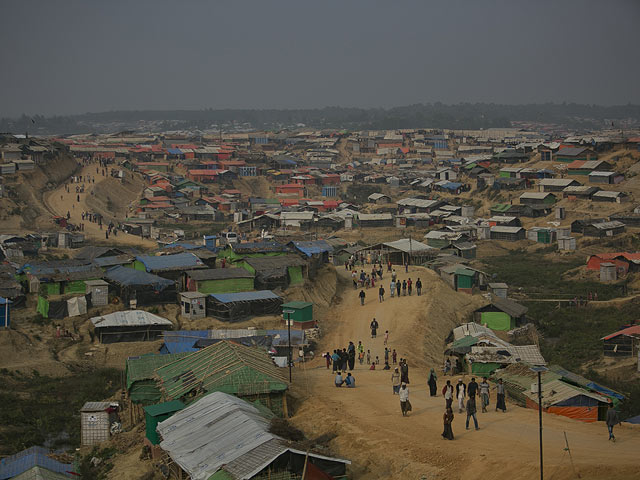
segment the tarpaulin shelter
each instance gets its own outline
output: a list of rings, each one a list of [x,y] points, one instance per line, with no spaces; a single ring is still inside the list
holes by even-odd
[[[593,422],[606,419],[606,413],[609,402],[608,398],[596,393],[588,391],[559,380],[555,380],[542,385],[542,406],[547,412],[568,417],[585,422]],[[533,393],[530,390],[524,393],[527,397],[527,407],[534,408],[538,408],[538,396],[537,392]]]
[[[174,281],[145,272],[136,270],[129,268],[118,266],[110,269],[105,272],[105,279],[113,286],[116,293],[125,305],[129,305],[131,300],[136,300],[136,306],[147,306],[151,305],[175,303],[177,300],[177,292],[176,285]]]
[[[246,291],[250,291],[254,289],[254,273],[250,272],[244,268],[219,268],[213,269],[192,270],[184,273],[184,285],[186,290],[208,294],[215,293],[232,293]]]
[[[67,300],[67,312],[69,317],[78,316],[87,313],[87,299],[83,296],[81,297],[73,297]]]
[[[474,311],[474,318],[477,322],[494,330],[508,331],[522,324],[525,320],[525,316],[528,310],[528,308],[510,299],[492,296],[491,303]]]
[[[287,411],[285,393],[288,388],[288,383],[284,371],[276,366],[267,352],[263,349],[245,346],[225,340],[193,353],[157,369],[156,374],[164,400],[172,400],[176,399],[188,402],[203,395],[218,391],[228,393],[253,401],[258,400],[276,414],[280,416],[286,416]]]
[[[0,328],[6,328],[10,327],[11,313],[11,307],[12,301],[6,298],[0,297]]]
[[[167,279],[176,280],[181,276],[182,272],[207,267],[197,256],[189,252],[183,252],[178,254],[166,255],[159,255],[155,256],[143,255],[137,256],[134,265],[134,269],[154,274]]]
[[[282,298],[269,290],[261,290],[261,291],[218,294],[211,294],[207,299],[207,309],[208,315],[224,320],[235,322],[249,316],[270,315],[278,315],[283,302]]]
[[[153,445],[157,445],[159,442],[159,438],[156,429],[157,425],[185,407],[183,403],[177,400],[173,400],[173,401],[161,403],[144,407],[145,417],[145,430],[147,440]]]
[[[265,330],[259,329],[216,329],[214,330],[191,330],[169,331],[163,332],[164,343],[160,349],[161,353],[195,352],[199,349],[222,340],[230,340],[250,346],[260,345],[266,348],[278,348],[288,345],[288,329]],[[297,330],[291,330],[291,345],[298,346],[306,344],[305,331]]]
[[[296,446],[269,431],[269,417],[258,406],[221,392],[216,392],[202,398],[157,425],[157,430],[162,439],[160,446],[168,455],[172,462],[169,466],[170,475],[180,479],[184,472],[193,480],[235,480],[265,478],[268,471],[270,478],[299,478],[306,464],[308,477],[318,479],[344,476],[349,461],[318,454]],[[310,471],[316,472],[311,477]]]
[[[333,247],[323,240],[318,240],[314,241],[291,241],[288,245],[308,258],[310,262],[310,269],[313,271],[312,276],[314,276],[317,269],[324,264],[329,263],[329,256],[334,251]]]
[[[272,290],[278,288],[286,289],[291,285],[295,285],[303,283],[305,278],[309,276],[308,267],[308,261],[303,259],[299,255],[286,255],[263,257],[247,257],[236,264],[247,270],[255,275],[255,288]]]
[[[127,358],[125,371],[127,391],[132,402],[139,404],[146,405],[158,403],[161,399],[161,392],[154,377],[156,369],[165,365],[173,362],[185,356],[187,352],[172,354],[150,354],[132,357]]]
[[[101,343],[109,343],[129,341],[147,341],[156,339],[160,335],[162,331],[173,326],[172,322],[165,318],[153,314],[149,312],[138,310],[130,310],[126,311],[120,311],[105,315],[91,318],[95,332]]]
[[[31,447],[16,454],[11,456],[5,457],[0,460],[0,480],[10,479],[22,474],[35,467],[40,467],[52,472],[64,475],[64,479],[72,477],[75,470],[73,464],[65,464],[48,457],[50,451],[42,447]]]

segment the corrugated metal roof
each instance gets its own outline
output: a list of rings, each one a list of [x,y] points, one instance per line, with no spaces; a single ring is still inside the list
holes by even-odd
[[[211,294],[215,299],[222,303],[227,303],[249,301],[260,300],[273,299],[277,299],[281,298],[270,290],[260,290],[262,291],[244,292],[231,293],[217,294]]]
[[[39,466],[35,466],[12,478],[12,480],[66,480],[70,477],[62,473],[55,472]]]
[[[400,239],[395,241],[382,243],[386,247],[402,251],[406,253],[414,252],[413,253],[426,250],[434,250],[434,248],[415,240],[411,239]]]
[[[103,411],[110,407],[112,402],[86,402],[80,410],[82,412],[98,412]]]
[[[117,266],[106,271],[104,275],[106,279],[118,284],[127,286],[138,285],[149,285],[154,286],[157,290],[161,290],[167,287],[175,284],[175,282],[149,273],[121,266]]]
[[[139,326],[162,325],[173,325],[172,322],[167,319],[151,313],[149,312],[138,310],[131,310],[127,311],[121,311],[101,316],[91,318],[91,321],[96,328],[100,328],[120,326]]]
[[[47,456],[50,451],[42,447],[31,447],[14,455],[3,458],[0,464],[0,480],[13,478],[37,466],[42,467],[51,472],[55,472],[63,475],[63,478],[69,478],[75,470],[72,464],[65,464],[52,459]]]
[[[378,220],[383,221],[388,220],[392,220],[393,218],[392,214],[388,213],[376,214],[370,214],[358,213],[358,219],[361,221],[376,221]]]
[[[289,450],[302,454],[307,454],[299,450],[293,450],[285,441],[268,431],[269,422],[257,408],[242,400],[222,392],[215,392],[206,396],[157,425],[157,429],[163,439],[160,445],[182,469],[188,473],[193,480],[206,480],[221,469],[229,473],[229,478],[242,480],[252,478],[281,455]],[[310,456],[349,464],[349,461],[315,454],[311,451]]]
[[[609,399],[605,396],[576,387],[560,380],[553,380],[542,385],[542,406],[545,408],[570,399],[579,395],[587,396],[603,403],[609,403]],[[530,389],[524,392],[525,395],[536,402],[538,401],[538,393],[532,393]]]
[[[492,347],[472,346],[470,357],[475,362],[479,362],[484,363],[488,362],[505,363],[514,363],[525,362],[531,365],[538,366],[546,365],[546,362],[536,345],[519,346],[513,345]]]
[[[218,268],[216,269],[200,269],[187,272],[187,276],[194,280],[200,281],[229,279],[236,278],[252,278],[255,276],[243,268]]]
[[[524,229],[522,228],[524,227],[508,226],[501,226],[497,225],[490,228],[491,233],[492,232],[501,233],[517,233]]]
[[[174,270],[178,270],[187,268],[203,267],[204,263],[194,254],[187,252],[170,255],[152,256],[137,256],[136,259],[145,265],[147,272],[155,271]]]
[[[623,335],[636,337],[640,338],[640,325],[633,325],[635,326],[628,327],[611,334],[602,338],[601,340],[609,340],[618,336]]]

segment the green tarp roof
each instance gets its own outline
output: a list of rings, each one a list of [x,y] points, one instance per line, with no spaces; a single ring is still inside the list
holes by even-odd
[[[284,303],[281,307],[286,308],[298,309],[305,308],[309,306],[314,305],[310,302],[298,301],[290,301],[292,302]]]
[[[159,381],[165,399],[177,399],[194,390],[204,393],[219,391],[240,396],[282,391],[289,387],[284,372],[276,366],[267,352],[259,348],[249,347],[224,340],[196,352],[191,353],[179,360],[156,370],[156,377]]]
[[[178,411],[184,408],[185,406],[181,401],[177,400],[161,403],[144,407],[144,411],[151,416],[154,417]]]
[[[184,357],[189,352],[180,352],[182,353],[160,355],[162,354],[152,354],[135,357],[129,357],[126,362],[127,389],[129,389],[134,382],[153,378],[156,369]]]
[[[493,211],[505,212],[508,211],[511,207],[511,205],[509,204],[496,204],[491,207],[492,212]]]

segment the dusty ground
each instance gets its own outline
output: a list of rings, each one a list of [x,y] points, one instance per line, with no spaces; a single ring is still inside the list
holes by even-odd
[[[82,212],[92,212],[104,214],[107,226],[110,220],[123,221],[127,214],[130,206],[141,194],[143,187],[142,182],[127,171],[126,182],[122,183],[117,179],[96,174],[95,163],[80,169],[76,174],[84,176],[88,175],[95,176],[96,182],[91,184],[85,183],[85,193],[76,194],[75,187],[82,184],[70,183],[70,193],[66,192],[64,185],[45,195],[45,203],[51,211],[60,216],[65,216],[70,212],[72,224],[82,224]],[[98,243],[108,242],[111,245],[123,245],[150,248],[158,247],[155,242],[121,232],[116,236],[110,236],[107,242],[105,236],[105,224],[101,230],[97,223],[84,221],[85,227],[84,234],[88,239]],[[76,201],[78,194],[80,198],[80,202]],[[95,192],[91,196],[91,190]]]
[[[333,375],[326,370],[323,359],[317,359],[296,372],[294,391],[304,399],[291,421],[313,438],[328,433],[338,436],[330,443],[336,453],[354,461],[352,472],[355,479],[420,479],[424,478],[471,479],[493,477],[497,471],[506,478],[523,479],[538,478],[538,437],[537,412],[508,404],[508,413],[479,413],[480,431],[464,430],[464,415],[456,415],[453,426],[455,441],[449,442],[441,438],[444,403],[442,397],[430,398],[427,393],[426,378],[429,367],[441,367],[443,342],[450,329],[478,305],[480,299],[454,292],[430,272],[417,268],[409,273],[413,279],[419,275],[426,287],[422,297],[388,298],[380,304],[373,290],[369,290],[366,305],[360,306],[356,291],[342,287],[342,298],[329,313],[330,330],[324,338],[322,351],[347,345],[348,340],[362,340],[366,348],[382,358],[384,346],[382,336],[370,339],[369,323],[375,315],[382,330],[390,329],[390,346],[409,359],[410,397],[414,410],[408,418],[401,417],[398,398],[391,394],[390,371],[369,371],[366,366],[356,366],[357,389],[337,389],[333,385]],[[544,414],[544,438],[546,478],[561,479],[637,478],[640,430],[626,425],[617,429],[618,443],[607,442],[606,428],[602,423],[585,424],[555,415]],[[575,467],[575,472],[565,448],[564,432],[566,432]]]

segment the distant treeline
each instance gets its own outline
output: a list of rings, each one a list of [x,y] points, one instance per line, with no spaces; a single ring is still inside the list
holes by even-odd
[[[554,125],[558,127],[579,130],[598,129],[611,126],[612,121],[617,129],[622,124],[640,126],[640,105],[606,106],[571,104],[540,104],[520,105],[476,104],[464,103],[453,105],[434,103],[390,108],[354,108],[328,107],[320,109],[276,109],[176,110],[116,111],[63,116],[23,116],[16,119],[4,118],[0,120],[0,132],[43,134],[106,133],[124,130],[208,130],[215,127],[227,130],[234,125],[256,129],[277,130],[301,125],[314,128],[361,130],[372,129],[427,128],[469,129],[510,127],[516,122],[535,122]]]

